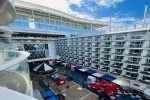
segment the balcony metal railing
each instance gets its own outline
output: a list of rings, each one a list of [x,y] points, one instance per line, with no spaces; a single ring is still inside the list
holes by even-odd
[[[146,62],[145,64],[141,64],[148,67],[150,67],[150,63]]]
[[[111,67],[121,69],[122,66],[116,65],[114,64],[109,67]]]
[[[102,45],[102,47],[110,47],[112,45]]]
[[[119,76],[122,74],[115,71],[113,71],[109,73],[115,75]]]
[[[146,75],[150,75],[150,72],[148,71],[141,71],[139,72]]]
[[[108,63],[103,62],[99,64],[103,65],[108,66],[109,64],[110,63]]]
[[[147,23],[139,22],[141,23],[137,23],[129,25],[121,26],[108,28],[108,27],[102,28],[100,29],[106,32],[104,33],[115,32],[125,31],[138,29],[150,28],[150,22],[145,22]]]
[[[114,47],[124,47],[124,45],[114,45]]]
[[[124,37],[116,37],[116,40],[124,40]]]
[[[123,75],[123,77],[128,79],[135,80],[136,80],[137,77],[133,77],[129,75]]]
[[[140,56],[142,54],[140,53],[129,52],[129,54],[127,55],[132,56]]]
[[[128,46],[131,48],[142,48],[142,44],[132,44]]]
[[[100,71],[108,72],[109,68],[103,67],[105,68],[101,68]]]
[[[112,59],[112,61],[117,61],[122,62],[123,58],[122,59],[118,59],[114,58],[116,59]]]
[[[111,38],[105,38],[102,40],[111,40]]]
[[[124,70],[136,72],[138,72],[138,69],[129,67],[125,68],[124,69]]]
[[[143,36],[131,36],[131,39],[143,39]]]
[[[150,85],[150,81],[149,80],[139,79],[139,82],[149,85]]]
[[[132,61],[128,60],[124,62],[126,63],[137,64],[139,64],[140,61]]]
[[[116,52],[113,54],[122,55],[123,55],[123,52]]]

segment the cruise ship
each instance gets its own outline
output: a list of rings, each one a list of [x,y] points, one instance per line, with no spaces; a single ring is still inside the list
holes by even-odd
[[[81,18],[76,17],[60,11],[50,8],[18,0],[10,1],[5,0],[1,0],[0,3],[0,71],[1,78],[0,85],[0,97],[4,100],[9,100],[13,98],[15,100],[37,100],[34,98],[33,87],[34,87],[30,78],[30,73],[29,69],[33,69],[31,65],[37,62],[52,61],[58,61],[73,65],[82,67],[84,69],[90,69],[102,74],[111,76],[119,80],[119,85],[124,83],[128,83],[128,87],[134,88],[136,90],[142,91],[147,98],[150,97],[150,31],[150,22],[139,23],[125,26],[115,27],[109,27],[108,23],[100,21]]]

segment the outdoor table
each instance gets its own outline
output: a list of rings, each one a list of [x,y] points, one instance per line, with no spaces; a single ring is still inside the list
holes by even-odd
[[[58,97],[57,99],[54,95],[53,97],[51,97],[45,100],[58,100]]]
[[[50,91],[43,92],[42,95],[44,98],[45,98],[55,95],[51,92],[53,91],[48,90]]]
[[[122,94],[122,92],[117,92],[118,94]]]
[[[136,98],[142,98],[138,95],[136,95]]]
[[[127,95],[127,93],[123,93],[126,95]]]
[[[121,95],[116,95],[116,97],[119,97]]]
[[[131,93],[127,93],[131,95],[133,94]]]

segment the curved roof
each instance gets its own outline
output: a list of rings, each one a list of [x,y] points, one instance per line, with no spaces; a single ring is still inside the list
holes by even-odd
[[[14,20],[15,20],[16,14],[15,9],[11,3],[7,0],[6,1],[3,5],[3,8],[0,8],[0,26],[9,24],[10,23]]]
[[[15,3],[14,3],[16,7],[20,7],[28,9],[29,8],[33,10],[37,10],[45,12],[54,14],[55,15],[70,19],[71,20],[78,21],[82,22],[95,24],[101,26],[106,26],[107,24],[107,23],[95,20],[91,20],[83,18],[76,17],[72,15],[68,14],[64,12],[59,11],[54,9],[39,5],[31,3],[25,2],[26,1],[15,0]]]

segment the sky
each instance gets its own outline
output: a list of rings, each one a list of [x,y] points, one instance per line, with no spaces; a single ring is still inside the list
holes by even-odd
[[[20,0],[23,1],[30,2],[52,8],[58,10],[59,10],[72,15],[75,16],[83,18],[98,20],[106,22],[109,22],[111,16],[111,18],[112,24],[118,26],[128,24],[140,22],[143,20],[145,5],[149,5],[149,9],[147,13],[147,20],[150,21],[149,16],[150,18],[150,0]]]

